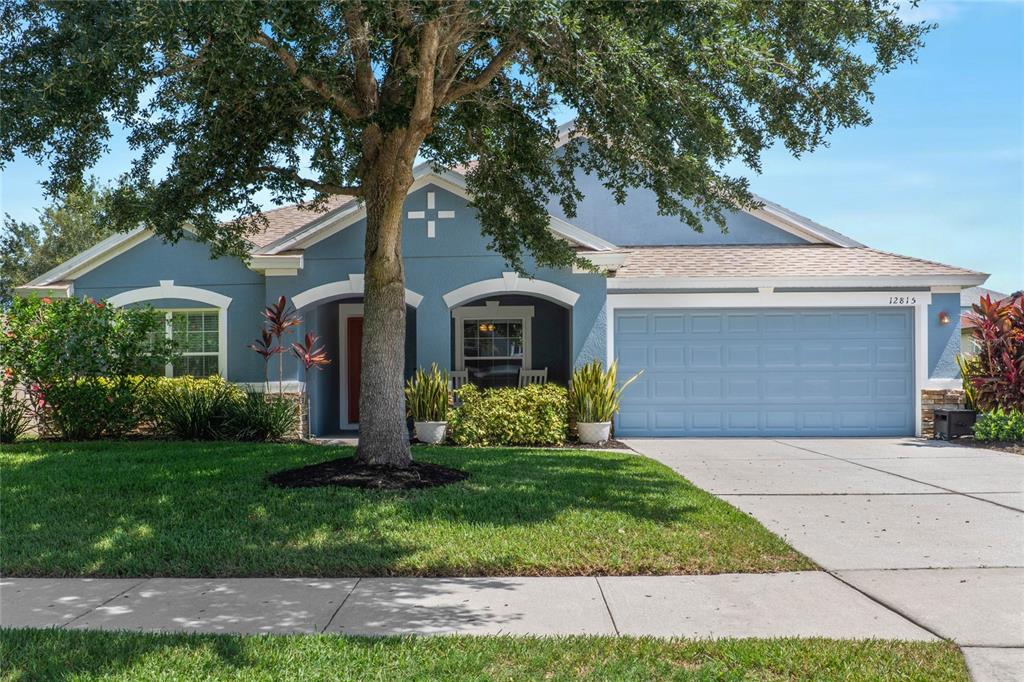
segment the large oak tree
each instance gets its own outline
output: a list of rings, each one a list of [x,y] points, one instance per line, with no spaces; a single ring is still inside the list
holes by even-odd
[[[538,265],[565,266],[575,259],[572,250],[548,234],[545,204],[555,194],[570,216],[579,195],[572,176],[575,166],[597,174],[620,201],[629,187],[651,188],[663,213],[675,214],[696,230],[707,220],[723,225],[723,211],[753,203],[745,182],[722,171],[736,158],[756,170],[764,148],[779,142],[796,155],[819,147],[834,128],[866,124],[873,80],[914,57],[927,26],[905,23],[885,0],[688,0],[681,2],[526,0],[222,2],[64,0],[60,2],[8,0],[0,13],[0,164],[21,152],[49,165],[48,191],[59,195],[74,190],[114,134],[125,134],[135,155],[114,196],[110,216],[120,231],[144,223],[173,242],[186,224],[217,253],[242,253],[245,234],[262,227],[253,194],[264,189],[279,203],[352,194],[366,204],[365,307],[359,456],[370,463],[409,464],[402,391],[404,305],[401,211],[417,156],[448,168],[475,160],[467,181],[484,234],[513,267],[522,269],[529,253]],[[557,132],[554,111],[574,110],[581,137],[553,153]],[[222,222],[225,211],[246,219]]]

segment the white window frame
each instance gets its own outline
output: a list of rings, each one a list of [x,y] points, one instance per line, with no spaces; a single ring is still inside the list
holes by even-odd
[[[464,342],[464,334],[463,323],[467,321],[521,321],[523,332],[523,369],[532,369],[532,319],[534,315],[534,306],[503,306],[497,301],[486,301],[484,306],[463,306],[452,309],[452,316],[455,322],[455,368],[460,371],[465,369]],[[480,358],[484,359],[503,359],[501,358]],[[506,359],[519,359],[510,356]]]
[[[181,357],[203,357],[216,356],[218,360],[218,375],[225,376],[224,360],[226,356],[224,338],[224,318],[219,308],[205,308],[156,308],[157,311],[164,314],[164,331],[166,339],[173,340],[172,331],[172,318],[175,313],[199,313],[206,314],[213,313],[218,315],[218,350],[214,351],[192,352],[181,351]],[[165,368],[165,377],[171,378],[175,376],[173,370],[173,363],[166,363]]]

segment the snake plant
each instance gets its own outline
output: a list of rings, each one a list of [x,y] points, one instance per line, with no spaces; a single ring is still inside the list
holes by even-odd
[[[447,372],[441,371],[434,362],[428,372],[419,367],[412,377],[406,382],[405,393],[407,412],[416,422],[441,421],[447,421],[450,399],[449,378]]]
[[[620,407],[620,399],[624,390],[642,374],[642,370],[617,387],[617,362],[613,361],[605,371],[600,361],[595,360],[580,367],[573,374],[569,395],[570,407],[578,422],[610,422]]]

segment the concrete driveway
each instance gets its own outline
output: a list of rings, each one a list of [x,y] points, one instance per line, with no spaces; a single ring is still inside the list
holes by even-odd
[[[916,439],[639,439],[627,441],[634,450],[663,462],[696,484],[747,512],[842,581],[935,634],[961,644],[976,679],[1024,680],[1024,456]]]

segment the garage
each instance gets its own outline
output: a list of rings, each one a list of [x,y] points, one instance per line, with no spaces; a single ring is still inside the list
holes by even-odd
[[[914,435],[915,428],[913,311],[909,308],[759,308],[753,309],[619,309],[614,312],[614,353],[623,379],[643,369],[645,373],[624,393],[615,431],[620,436],[891,436]]]

